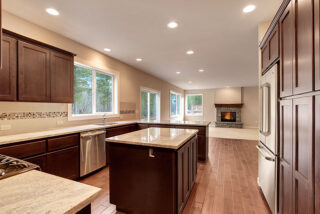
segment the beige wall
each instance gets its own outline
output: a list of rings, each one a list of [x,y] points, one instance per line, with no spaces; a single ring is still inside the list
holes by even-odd
[[[185,120],[201,120],[208,121],[212,122],[212,126],[216,120],[216,110],[214,104],[229,104],[244,103],[243,107],[241,111],[242,113],[242,120],[245,128],[258,128],[258,87],[244,87],[242,88],[226,88],[216,89],[194,90],[186,90],[184,95],[191,94],[203,94],[203,115],[194,117],[195,116],[185,116]]]
[[[119,94],[120,108],[124,106],[135,106],[136,111],[136,115],[131,116],[125,115],[121,115],[121,120],[140,118],[140,87],[147,87],[161,92],[161,119],[169,119],[169,97],[170,89],[184,95],[184,90],[155,77],[134,68],[118,60],[103,54],[86,46],[50,31],[37,25],[31,23],[7,12],[3,12],[3,27],[9,30],[43,42],[66,50],[77,54],[75,61],[108,71],[116,73],[119,77]],[[12,129],[7,131],[0,131],[0,135],[4,135],[19,132],[25,132],[42,129],[55,128],[59,126],[66,126],[83,123],[88,123],[88,121],[74,122],[67,121],[67,118],[59,118],[57,119],[42,119],[20,120],[0,120],[0,125],[12,125]],[[29,111],[36,112],[59,111],[67,111],[67,104],[55,104],[33,103],[20,103],[0,102],[0,113],[23,112]]]

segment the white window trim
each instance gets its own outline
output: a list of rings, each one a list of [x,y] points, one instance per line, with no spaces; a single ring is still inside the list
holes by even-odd
[[[204,107],[204,103],[203,94],[186,94],[185,97],[186,97],[185,102],[185,112],[186,116],[203,116]],[[188,114],[188,108],[187,110],[188,106],[188,102],[187,104],[188,100],[188,96],[201,96],[202,98],[202,113],[197,113],[195,114],[191,113],[193,114]]]
[[[180,118],[183,114],[182,112],[183,108],[181,108],[182,106],[183,99],[181,93],[178,93],[174,91],[170,91],[169,98],[169,104],[170,102],[169,106],[170,110],[169,109],[170,118]],[[180,114],[174,115],[171,114],[171,94],[179,95],[180,97],[180,107],[179,105],[180,110]]]
[[[151,93],[155,93],[158,94],[158,100],[157,113],[158,117],[157,120],[160,120],[161,118],[161,92],[156,90],[145,87],[140,87],[140,97],[139,95],[140,99],[139,98],[140,106],[140,119],[141,117],[141,92],[143,91]],[[148,107],[148,121],[150,117],[150,112]],[[150,100],[148,96],[148,98],[148,103]],[[149,107],[149,102],[148,105]],[[148,95],[149,97],[149,94]]]
[[[75,62],[74,65],[82,67],[87,68],[93,71],[92,76],[92,92],[93,112],[92,114],[86,114],[76,115],[72,114],[72,104],[68,104],[68,120],[71,121],[81,120],[98,119],[102,119],[104,115],[108,115],[108,118],[116,118],[120,117],[119,112],[119,104],[118,93],[119,89],[118,84],[118,75],[114,73],[106,71],[101,69],[86,65],[81,63]],[[113,77],[113,93],[112,97],[113,103],[113,107],[112,105],[113,112],[96,112],[96,72],[109,75]]]

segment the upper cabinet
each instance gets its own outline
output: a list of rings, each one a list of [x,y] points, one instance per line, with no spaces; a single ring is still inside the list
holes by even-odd
[[[279,59],[279,31],[278,24],[273,30],[269,37],[261,49],[261,59],[262,73],[265,73],[268,69],[275,61]]]
[[[320,25],[319,27],[320,21],[320,16],[319,12],[320,6],[319,0],[314,0],[314,42],[315,60],[315,90],[320,90],[320,40],[319,42],[320,34]]]
[[[59,49],[5,30],[5,34],[2,40],[3,64],[0,75],[0,101],[13,101],[38,102],[73,103],[73,92],[74,78],[73,74],[74,60],[74,54]]]
[[[16,64],[17,58],[17,40],[13,38],[4,35],[2,41],[2,50],[3,56],[2,63],[2,67],[0,70],[0,100],[7,101],[13,101],[17,100],[17,95],[16,91],[17,85],[17,62]]]
[[[50,66],[49,68],[50,53],[47,49],[31,44],[25,42],[19,41],[18,44],[18,68],[19,96],[19,101],[25,101],[46,102],[50,101]]]
[[[294,13],[293,4],[290,2],[286,9],[282,15],[279,22],[280,30],[280,79],[280,96],[283,97],[292,95],[293,91],[293,82],[294,60],[294,44],[295,46],[294,39]]]
[[[52,51],[50,57],[50,67],[51,75],[50,79],[51,91],[51,102],[73,103],[74,75],[74,61],[73,57],[68,55],[62,54],[58,52]]]

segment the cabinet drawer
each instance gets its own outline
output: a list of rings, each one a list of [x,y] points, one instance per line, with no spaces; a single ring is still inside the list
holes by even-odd
[[[107,129],[106,130],[106,138],[115,136],[127,133],[132,132],[137,130],[136,124],[131,125],[118,127]]]
[[[48,140],[48,152],[53,151],[65,148],[79,145],[79,135],[77,134],[73,135],[71,135],[60,137],[49,139]]]
[[[40,140],[42,141],[37,141],[26,143],[24,143],[16,145],[8,146],[0,148],[0,154],[6,155],[17,158],[24,158],[40,154],[46,152],[46,141],[44,140]]]
[[[179,126],[175,126],[175,128],[182,129],[197,129],[198,131],[198,133],[196,134],[201,135],[206,135],[206,127],[194,126],[189,126],[177,125]]]

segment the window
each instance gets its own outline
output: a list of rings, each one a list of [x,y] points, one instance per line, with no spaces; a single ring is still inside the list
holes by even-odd
[[[203,113],[203,95],[201,94],[190,94],[186,96],[186,103],[187,101],[186,108],[186,115],[193,116],[201,116]]]
[[[179,117],[181,114],[181,95],[177,93],[171,91],[170,94],[170,117]]]
[[[146,89],[141,89],[141,119],[155,120],[159,120],[160,118],[160,94],[161,93]]]
[[[115,89],[115,75],[104,71],[80,64],[76,63],[74,67],[74,102],[72,105],[72,116],[76,117],[80,116],[97,116],[101,117],[101,115],[106,114],[116,114]]]

